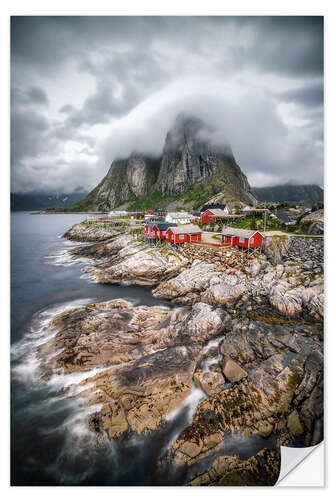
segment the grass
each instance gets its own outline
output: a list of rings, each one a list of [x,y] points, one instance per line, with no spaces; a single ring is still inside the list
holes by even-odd
[[[168,203],[174,200],[176,200],[179,198],[176,196],[167,196],[157,191],[152,192],[143,197],[134,201],[129,205],[128,209],[131,211],[143,211],[149,209],[158,208],[162,208]]]
[[[211,236],[213,237],[212,238],[220,242],[221,242],[221,235],[215,234]]]

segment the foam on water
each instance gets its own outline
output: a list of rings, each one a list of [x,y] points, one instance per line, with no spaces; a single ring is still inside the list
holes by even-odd
[[[53,388],[58,388],[71,386],[79,383],[86,379],[93,377],[98,374],[108,370],[112,367],[110,366],[106,367],[94,368],[88,371],[81,371],[68,374],[54,375],[48,382],[49,385],[55,387]],[[85,388],[89,388],[86,385]]]
[[[11,349],[12,371],[14,377],[27,384],[40,381],[38,374],[39,362],[37,355],[38,348],[57,334],[50,326],[50,321],[57,315],[67,310],[87,304],[94,301],[93,297],[54,305],[38,312],[34,315],[25,335],[20,341],[12,345]],[[52,352],[51,358],[57,354]]]
[[[207,353],[212,347],[217,347],[221,341],[222,340],[224,339],[225,335],[221,335],[207,342],[202,351],[202,353],[203,355]]]
[[[162,453],[169,449],[182,431],[192,422],[196,410],[199,403],[204,400],[209,396],[204,392],[192,382],[191,390],[189,395],[183,403],[177,408],[167,415],[166,422],[171,422],[176,420],[182,413],[181,426],[177,426],[171,433],[170,438],[167,443],[163,448]]]

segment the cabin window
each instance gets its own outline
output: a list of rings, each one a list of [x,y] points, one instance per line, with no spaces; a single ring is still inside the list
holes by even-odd
[[[244,243],[245,239],[244,241],[244,238],[239,238],[239,242],[242,243]]]
[[[250,238],[250,244],[253,244],[254,242],[254,238]]]

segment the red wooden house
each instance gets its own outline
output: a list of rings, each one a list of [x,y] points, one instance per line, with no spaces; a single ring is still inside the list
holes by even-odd
[[[237,246],[243,248],[252,248],[261,247],[263,242],[263,235],[259,231],[255,230],[250,230],[240,229],[229,227],[224,227],[221,237],[221,242],[223,246]]]
[[[169,227],[175,227],[178,225],[174,223],[160,222],[150,222],[144,225],[144,236],[147,236],[151,238],[160,239],[166,239],[167,237],[167,231]]]
[[[201,241],[201,231],[199,227],[191,224],[187,224],[182,226],[181,225],[174,227],[169,227],[166,233],[166,241],[176,244],[188,242],[192,242]]]
[[[215,222],[218,220],[223,220],[228,215],[225,210],[219,209],[207,209],[206,211],[201,214],[201,223],[203,224],[207,224],[211,222]]]

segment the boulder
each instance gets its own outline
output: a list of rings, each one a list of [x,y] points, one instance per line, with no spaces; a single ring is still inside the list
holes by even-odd
[[[225,384],[225,380],[222,374],[216,372],[197,370],[194,375],[194,381],[198,387],[200,387],[207,395],[211,396],[220,393],[223,389]]]
[[[223,373],[230,382],[238,382],[247,376],[247,372],[235,362],[230,359],[228,359],[223,362],[222,367]]]

